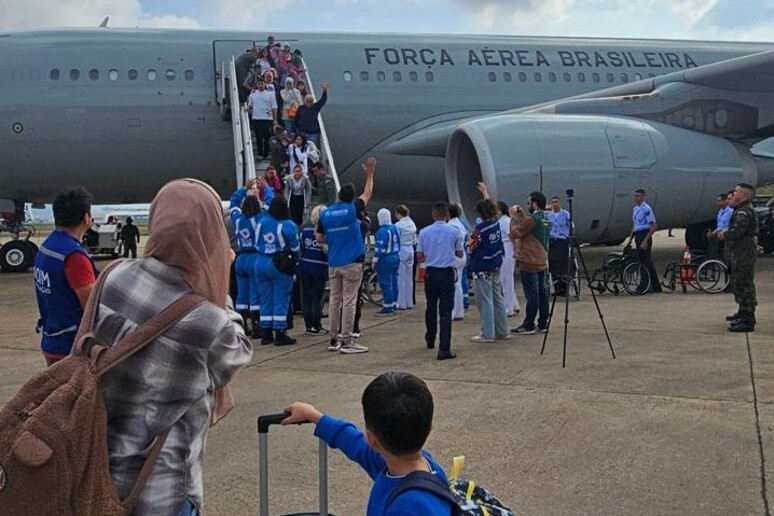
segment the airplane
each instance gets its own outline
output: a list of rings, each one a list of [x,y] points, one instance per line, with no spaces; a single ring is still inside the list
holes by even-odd
[[[771,43],[489,36],[328,33],[278,33],[274,36],[302,53],[311,85],[318,91],[323,80],[330,83],[329,99],[321,113],[337,181],[364,184],[360,164],[370,155],[379,160],[374,206],[410,205],[414,217],[424,221],[434,200],[458,201],[470,216],[478,199],[475,183],[485,181],[494,197],[512,203],[525,201],[529,191],[542,190],[549,196],[575,190],[575,227],[582,243],[622,240],[631,229],[631,194],[635,188],[645,188],[661,227],[685,227],[689,245],[699,247],[708,222],[714,220],[714,197],[742,180],[760,186],[774,181],[774,145],[769,141],[774,125],[774,54]],[[100,203],[147,203],[167,181],[186,176],[207,181],[226,199],[237,186],[234,122],[223,116],[229,102],[222,85],[226,63],[265,40],[266,33],[238,31],[104,28],[0,31],[0,199],[8,228],[20,223],[24,202],[50,202],[57,190],[66,185],[85,185]],[[30,252],[17,235],[0,249],[0,265],[5,270],[21,270],[31,262]]]

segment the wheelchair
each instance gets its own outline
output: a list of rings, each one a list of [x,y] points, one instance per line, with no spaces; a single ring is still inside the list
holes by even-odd
[[[603,262],[602,267],[593,272],[591,282],[591,287],[600,293],[609,292],[616,296],[623,291],[634,296],[643,295],[649,291],[652,283],[652,279],[646,266],[640,262],[638,253],[636,249],[626,248],[621,253],[608,253]]]
[[[720,260],[712,257],[701,251],[690,251],[691,258],[689,262],[675,262],[667,264],[663,277],[662,283],[663,287],[675,291],[679,286],[684,294],[687,293],[689,287],[702,292],[713,294],[722,293],[728,285],[730,280],[730,274],[726,265]]]

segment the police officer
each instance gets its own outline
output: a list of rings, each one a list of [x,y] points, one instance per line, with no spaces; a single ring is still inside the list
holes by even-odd
[[[52,204],[56,228],[42,243],[35,259],[34,274],[37,301],[40,315],[37,331],[42,334],[41,348],[48,366],[69,355],[87,302],[96,280],[97,270],[87,252],[80,243],[92,223],[91,209],[92,195],[83,187],[60,191]]]
[[[273,344],[279,346],[295,344],[296,340],[287,335],[288,323],[287,319],[293,280],[293,275],[278,270],[274,262],[274,254],[288,250],[298,254],[300,247],[298,239],[298,228],[291,219],[287,201],[282,195],[276,195],[272,201],[267,213],[259,222],[256,231],[258,256],[255,260],[255,269],[260,296],[260,324],[262,336],[261,345]]]
[[[555,295],[559,296],[563,296],[567,295],[567,267],[569,246],[570,226],[570,215],[568,211],[561,208],[561,202],[559,196],[553,196],[551,200],[551,209],[546,212],[546,217],[551,224],[549,246],[549,269],[553,282]]]
[[[447,212],[447,204],[443,202],[434,203],[432,211],[433,224],[421,230],[417,250],[418,261],[425,263],[425,290],[427,305],[425,316],[426,331],[425,338],[428,349],[434,349],[440,318],[440,348],[437,356],[438,360],[455,359],[456,355],[451,350],[452,311],[454,303],[455,281],[455,258],[463,258],[463,242],[457,229],[446,224]]]
[[[123,255],[125,258],[129,257],[131,252],[131,258],[137,258],[137,246],[140,241],[140,233],[138,228],[134,226],[132,217],[126,217],[125,224],[120,231],[120,236],[124,248]]]
[[[650,277],[650,287],[649,292],[661,293],[662,289],[659,281],[659,277],[652,260],[652,237],[658,228],[654,212],[650,206],[645,202],[646,192],[642,189],[637,189],[634,194],[634,205],[632,214],[633,222],[633,229],[631,235],[625,244],[625,248],[629,248],[633,239],[638,253],[639,261],[646,266]]]
[[[260,321],[260,291],[255,268],[255,262],[257,257],[256,240],[255,232],[262,217],[260,200],[256,194],[255,180],[252,180],[244,187],[238,189],[232,196],[230,202],[230,216],[235,225],[236,245],[236,251],[235,270],[238,284],[235,305],[236,310],[243,318],[246,325],[249,317],[251,327],[252,338],[261,338]]]
[[[396,226],[392,224],[390,211],[383,208],[378,211],[377,216],[379,228],[375,236],[373,263],[379,285],[383,293],[383,308],[375,314],[378,316],[391,316],[396,314],[397,310],[398,282],[398,271],[400,264],[400,235]]]
[[[755,327],[755,309],[757,305],[756,294],[754,282],[754,271],[757,254],[758,221],[757,216],[750,202],[754,194],[754,187],[746,183],[740,183],[735,189],[731,204],[735,207],[727,230],[719,234],[721,240],[726,241],[726,255],[731,271],[731,287],[736,302],[739,306],[738,312],[726,318],[730,323],[728,330],[732,332],[753,332]]]

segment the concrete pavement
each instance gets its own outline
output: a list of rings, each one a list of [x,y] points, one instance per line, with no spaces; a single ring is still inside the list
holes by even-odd
[[[521,515],[767,515],[774,474],[774,321],[771,316],[774,257],[759,259],[757,281],[759,304],[757,332],[748,336],[726,333],[724,317],[735,309],[730,295],[668,293],[638,297],[604,295],[599,298],[618,358],[612,360],[588,289],[570,305],[568,368],[561,369],[562,317],[555,320],[545,356],[539,354],[542,336],[522,336],[492,344],[473,344],[468,339],[478,332],[475,308],[454,325],[453,347],[458,360],[437,362],[423,343],[423,306],[391,319],[377,319],[367,305],[362,343],[372,348],[368,354],[344,356],[326,351],[327,338],[302,337],[294,348],[256,347],[254,361],[233,382],[237,407],[228,419],[210,431],[205,473],[207,515],[245,515],[257,513],[257,415],[277,411],[296,399],[317,404],[321,410],[362,423],[359,400],[363,389],[374,376],[388,370],[406,370],[426,379],[436,399],[435,426],[427,447],[444,466],[457,454],[467,455],[465,476],[485,485]],[[37,317],[30,274],[0,275],[2,319],[0,330],[0,399],[7,400],[28,376],[43,367],[32,328]],[[272,429],[270,437],[272,515],[309,510],[316,505],[316,445],[309,427]],[[370,487],[368,477],[334,450],[330,455],[331,512],[341,515],[363,514]],[[658,269],[682,256],[681,233],[672,239],[659,232],[656,240]],[[583,250],[589,267],[596,267],[610,248],[589,248]]]

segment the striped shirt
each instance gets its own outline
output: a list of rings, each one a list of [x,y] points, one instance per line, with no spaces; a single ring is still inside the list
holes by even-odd
[[[202,470],[206,437],[214,402],[213,389],[229,384],[238,369],[252,361],[252,347],[244,332],[240,317],[229,308],[222,309],[204,302],[163,335],[106,373],[100,384],[108,415],[108,444],[111,475],[122,500],[129,494],[154,438],[165,430],[171,428],[158,460],[132,515],[175,516],[188,498],[201,510],[203,506]],[[110,273],[101,296],[95,331],[97,338],[109,345],[119,340],[190,290],[181,271],[152,258],[124,262]]]

